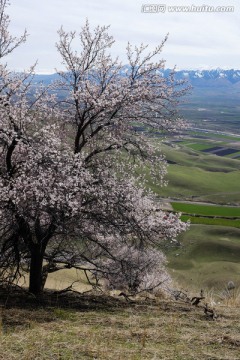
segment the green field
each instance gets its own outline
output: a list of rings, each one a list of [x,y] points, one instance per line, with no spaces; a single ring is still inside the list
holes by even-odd
[[[198,216],[194,216],[182,215],[181,218],[181,220],[185,222],[190,221],[191,224],[203,224],[207,225],[226,226],[240,228],[240,218],[239,220],[235,220],[219,218],[211,218]]]
[[[191,224],[203,224],[210,225],[227,226],[240,228],[240,208],[238,207],[219,206],[209,205],[205,205],[193,203],[170,202],[174,210],[175,211],[183,213],[181,217],[182,221],[186,221],[190,220]]]
[[[228,227],[208,225],[191,225],[190,229],[179,237],[181,245],[177,248],[169,250],[167,255],[169,262],[169,268],[172,275],[177,282],[186,288],[205,289],[209,290],[213,288],[223,290],[228,281],[234,281],[236,286],[240,286],[240,261],[240,229]]]
[[[168,197],[183,200],[191,200],[213,202],[217,204],[240,205],[240,190],[239,186],[240,180],[240,161],[224,157],[219,157],[214,155],[198,152],[181,145],[173,146],[170,144],[161,144],[160,147],[170,163],[168,166],[168,173],[166,177],[168,183],[168,187],[161,187],[155,184],[149,179],[150,188],[160,197]]]
[[[171,202],[171,206],[172,205],[174,210],[177,211],[190,214],[196,214],[208,216],[233,217],[240,217],[240,208],[238,207],[217,206],[211,205],[190,204],[190,203]]]
[[[209,148],[213,145],[209,143],[196,143],[188,142],[184,144],[186,146],[194,150],[195,150],[201,151]]]
[[[240,286],[240,206],[240,161],[234,159],[201,152],[204,148],[224,145],[223,141],[236,141],[240,140],[230,136],[212,137],[210,133],[206,139],[184,138],[180,143],[170,139],[160,146],[169,163],[167,176],[168,186],[162,187],[151,184],[152,190],[160,197],[169,199],[174,210],[182,212],[182,221],[191,220],[190,230],[180,236],[181,246],[168,251],[167,256],[169,263],[169,270],[177,284],[181,285],[185,289],[195,288],[197,292],[202,288],[209,290],[212,288],[222,290],[230,279]],[[209,205],[195,204],[195,202],[209,202]],[[182,203],[186,200],[193,203]],[[231,147],[234,145],[225,145]]]

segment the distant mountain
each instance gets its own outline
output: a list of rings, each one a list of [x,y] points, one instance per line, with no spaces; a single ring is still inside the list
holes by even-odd
[[[234,84],[240,81],[240,70],[233,70],[235,69],[226,70],[218,68],[219,69],[207,70],[180,70],[176,71],[175,76],[177,80],[183,79],[187,79],[192,85],[197,84],[195,85],[200,85],[201,83],[206,84],[206,82],[210,80],[213,81],[219,81],[225,80],[230,83]],[[35,82],[41,82],[45,84],[48,84],[55,80],[59,78],[58,74],[44,75],[37,74],[35,77]],[[172,71],[169,69],[163,70],[165,71],[159,70],[159,76],[167,76]],[[125,65],[122,69],[120,73],[123,77],[126,73],[129,69],[129,65]]]
[[[240,70],[234,70],[215,69],[211,70],[180,70],[176,71],[175,76],[176,80],[186,79],[192,87],[191,93],[185,97],[184,103],[180,106],[181,114],[184,117],[189,120],[193,127],[222,131],[222,130],[229,131],[233,133],[240,133]],[[48,84],[60,78],[56,73],[51,75],[36,75],[35,80],[35,86],[37,87],[39,83]],[[163,70],[158,70],[159,76],[168,76],[171,71],[170,69]],[[121,70],[121,76],[125,76],[129,69],[129,65],[125,65]]]
[[[183,79],[187,79],[192,85],[196,85],[205,84],[206,86],[206,82],[213,83],[217,81],[224,82],[223,80],[232,84],[236,83],[240,81],[240,70],[230,69],[226,70],[218,68],[217,69],[207,70],[177,70],[175,73],[175,78],[179,80]],[[164,76],[168,76],[172,70],[170,69],[164,70],[158,70],[159,75]],[[125,65],[121,70],[121,74],[124,76],[129,69],[129,65]]]
[[[41,83],[45,85],[48,85],[55,81],[59,79],[59,75],[56,73],[52,74],[36,74],[34,78],[34,83]]]
[[[231,70],[216,69],[212,70],[183,70],[176,72],[176,79],[187,79],[192,86],[191,93],[185,98],[185,102],[180,107],[182,115],[189,121],[193,128],[204,129],[215,131],[224,131],[233,134],[240,134],[240,70]]]
[[[225,80],[233,84],[239,82],[240,80],[240,70],[233,70],[235,69],[227,70],[219,69],[215,69],[213,70],[185,70],[177,71],[176,73],[176,77],[182,79],[188,79],[193,85],[196,84],[201,84],[201,82],[206,84],[206,81],[210,81],[209,80],[213,81],[215,80],[220,81]]]

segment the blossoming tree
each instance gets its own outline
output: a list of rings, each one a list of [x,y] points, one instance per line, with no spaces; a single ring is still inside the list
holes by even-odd
[[[122,66],[118,59],[113,60],[108,51],[113,43],[107,27],[98,27],[91,31],[87,21],[78,37],[75,32],[66,33],[61,27],[57,47],[66,70],[59,72],[59,80],[49,88],[39,86],[33,91],[34,67],[27,73],[16,74],[8,71],[5,64],[0,65],[0,257],[0,279],[16,279],[29,270],[29,291],[36,295],[41,293],[48,273],[64,267],[75,267],[89,270],[97,280],[105,278],[111,288],[123,286],[133,292],[156,288],[166,281],[165,258],[159,248],[163,241],[174,239],[187,226],[175,215],[159,210],[151,192],[146,190],[147,174],[160,185],[166,172],[166,164],[163,156],[158,154],[143,132],[136,131],[136,126],[163,132],[177,130],[183,125],[176,112],[176,105],[186,90],[174,80],[173,74],[164,79],[160,72],[164,67],[164,60],[158,60],[165,41],[152,52],[148,53],[145,45],[133,48],[129,44],[127,48],[128,66]],[[9,19],[5,12],[8,0],[0,0],[0,53],[1,59],[26,40],[26,33],[19,39],[13,38],[8,31]],[[71,47],[77,37],[80,46],[78,52]]]

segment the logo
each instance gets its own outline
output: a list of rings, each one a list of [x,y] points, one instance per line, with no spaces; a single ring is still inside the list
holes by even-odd
[[[160,12],[164,13],[166,10],[166,5],[164,4],[143,4],[142,7],[142,12],[147,13],[160,13]]]

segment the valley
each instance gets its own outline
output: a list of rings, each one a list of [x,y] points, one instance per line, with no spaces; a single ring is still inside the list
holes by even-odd
[[[240,285],[240,148],[240,139],[239,92],[235,92],[237,86],[231,94],[225,90],[224,97],[218,95],[224,89],[214,87],[215,91],[210,86],[203,89],[195,88],[189,102],[183,110],[183,114],[190,122],[189,128],[179,137],[168,136],[164,139],[154,138],[155,144],[158,143],[165,156],[168,163],[167,186],[161,188],[151,184],[151,188],[159,198],[160,203],[168,203],[166,210],[173,209],[173,211],[181,212],[181,220],[190,222],[190,229],[179,237],[179,246],[167,250],[170,271],[175,281],[186,289],[190,287],[198,291],[203,288],[217,293],[220,299],[221,290],[225,288],[228,281],[233,281],[238,289]]]

